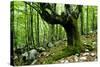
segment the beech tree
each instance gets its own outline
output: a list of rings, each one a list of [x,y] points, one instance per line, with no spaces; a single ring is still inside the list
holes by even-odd
[[[81,45],[79,31],[78,32],[77,20],[79,16],[79,14],[80,14],[82,10],[82,6],[81,5],[73,6],[65,4],[64,6],[65,10],[65,12],[62,12],[61,15],[57,14],[55,10],[52,10],[57,7],[53,6],[57,4],[42,3],[39,3],[32,5],[29,4],[30,3],[24,2],[28,4],[32,7],[40,14],[41,18],[49,24],[56,25],[54,24],[58,24],[62,26],[63,28],[64,26],[65,31],[67,36],[68,48],[72,48],[73,52],[75,50],[77,52],[79,52],[81,47],[79,46]]]

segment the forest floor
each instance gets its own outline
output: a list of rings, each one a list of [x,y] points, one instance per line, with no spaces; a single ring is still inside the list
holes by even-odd
[[[64,41],[60,40],[54,43],[54,45],[57,45],[53,47],[44,52],[40,53],[39,57],[36,63],[37,64],[55,64],[66,63],[70,63],[74,62],[72,63],[77,62],[84,62],[97,61],[97,36],[96,38],[97,34],[95,33],[91,33],[93,34],[85,35],[81,35],[81,38],[82,44],[84,47],[84,51],[79,54],[75,53],[77,54],[71,55],[70,53],[67,49],[67,41]]]

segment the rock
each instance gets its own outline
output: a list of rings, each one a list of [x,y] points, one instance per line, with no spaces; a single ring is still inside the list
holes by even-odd
[[[87,52],[82,54],[84,56],[88,56],[90,54]]]
[[[68,62],[78,62],[79,60],[78,56],[74,55],[71,56],[67,58],[68,60]]]
[[[59,62],[63,63],[66,61],[62,60]]]
[[[89,54],[93,57],[97,54],[94,53]]]
[[[50,48],[54,46],[51,42],[50,42],[46,45]]]
[[[81,55],[77,53],[78,54],[74,54],[77,56]]]
[[[41,47],[39,47],[40,50],[45,51],[45,48]]]
[[[32,65],[34,65],[37,61],[38,60],[34,60],[31,64]]]
[[[33,60],[37,59],[37,57],[39,53],[38,54],[37,50],[33,49],[29,51],[22,54],[23,60],[26,60],[24,61],[29,60]]]
[[[80,57],[79,60],[82,61],[86,61],[87,59],[86,55],[85,57]]]
[[[86,49],[84,50],[87,52],[90,50]]]
[[[74,56],[74,61],[77,62],[79,61],[79,58],[76,56]]]
[[[32,49],[33,50],[29,51],[29,59],[36,59],[38,54],[40,54],[36,51],[38,50]]]
[[[46,49],[42,47],[38,47],[37,50],[38,52],[42,52],[46,50]]]
[[[47,52],[43,52],[42,51],[41,56],[46,56],[47,54]]]
[[[74,62],[75,60],[74,59],[74,55],[73,55],[69,57],[68,58],[67,56],[68,62]]]
[[[87,56],[87,61],[94,61],[95,59],[95,57],[89,56]]]
[[[67,61],[71,63],[75,61],[73,59],[69,59],[71,60],[69,60]]]
[[[23,60],[28,60],[28,52],[26,52],[22,54]]]
[[[68,60],[65,60],[64,64],[65,62],[65,64],[68,63]]]

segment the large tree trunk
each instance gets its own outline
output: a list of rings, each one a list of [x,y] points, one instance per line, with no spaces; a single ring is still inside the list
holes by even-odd
[[[77,20],[73,21],[75,22],[69,22],[71,21],[68,22],[64,25],[63,26],[66,32],[67,38],[68,48],[70,48],[74,53],[78,52],[79,54],[80,48],[80,43],[81,45],[80,41],[80,37],[77,24]]]

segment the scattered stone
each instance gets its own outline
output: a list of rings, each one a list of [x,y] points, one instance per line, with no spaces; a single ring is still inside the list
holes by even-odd
[[[42,52],[46,50],[46,49],[42,47],[40,47],[36,49],[40,52]]]
[[[84,55],[82,56],[88,56],[90,54],[87,52],[82,54]]]
[[[28,60],[28,52],[26,52],[22,54],[22,57],[24,57],[24,60]]]
[[[43,52],[42,51],[41,56],[46,56],[47,54],[47,52]]]
[[[53,47],[54,45],[50,42],[47,44],[49,48]]]
[[[87,61],[94,61],[95,59],[95,57],[89,56],[87,56]]]
[[[74,55],[78,57],[81,55],[77,53],[77,54]]]
[[[59,62],[63,63],[66,61],[62,60]]]
[[[68,63],[68,60],[65,60],[64,64],[65,62],[65,64]]]
[[[29,59],[36,59],[38,54],[40,54],[36,51],[38,50],[33,49],[29,51]]]
[[[76,56],[74,56],[75,63],[76,62],[80,61],[78,60],[80,59]]]
[[[69,59],[71,60],[69,60],[67,61],[71,63],[75,61],[73,59]]]
[[[22,56],[24,59],[25,60],[35,60],[36,59],[38,54],[40,54],[36,51],[38,50],[33,49],[29,51],[22,54]]]
[[[87,59],[87,57],[80,57],[79,60],[82,61],[86,61]]]
[[[34,60],[31,64],[32,65],[34,65],[37,61],[38,60]]]
[[[67,58],[68,60],[68,62],[74,62],[75,60],[74,59],[74,55],[71,56]]]
[[[95,56],[95,53],[93,53],[89,54],[93,57]]]

